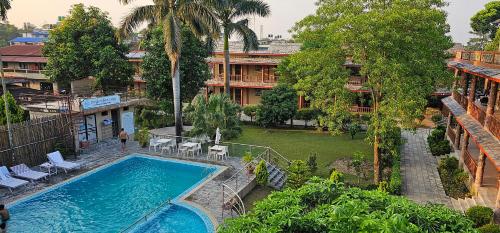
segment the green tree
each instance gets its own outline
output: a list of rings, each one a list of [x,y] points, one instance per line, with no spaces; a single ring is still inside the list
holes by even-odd
[[[307,125],[309,121],[316,119],[320,116],[320,111],[316,109],[312,108],[303,108],[298,110],[295,116],[295,119],[302,120],[304,121],[304,127],[307,128]]]
[[[287,170],[288,174],[288,176],[286,182],[286,186],[292,188],[298,188],[305,184],[311,177],[311,172],[309,167],[306,162],[305,162],[301,160],[292,160]]]
[[[230,72],[229,39],[235,33],[244,41],[244,51],[247,52],[252,49],[256,50],[258,47],[258,39],[254,31],[248,26],[249,20],[244,17],[251,16],[267,17],[270,13],[270,8],[268,4],[261,0],[212,0],[212,6],[213,10],[220,24],[224,42],[224,89],[226,94],[230,95]]]
[[[11,9],[11,0],[0,0],[0,16],[1,20],[6,20],[7,18],[7,10]]]
[[[24,110],[19,106],[17,104],[14,98],[10,92],[7,92],[7,94],[2,95],[2,100],[6,100],[8,104],[9,114],[11,123],[17,123],[25,121],[25,117]],[[0,125],[6,125],[7,121],[5,111],[5,103],[4,101],[0,101]]]
[[[426,99],[437,87],[450,85],[452,79],[451,74],[446,71],[446,50],[452,46],[451,38],[445,34],[450,30],[446,20],[446,14],[442,8],[445,4],[443,0],[421,0],[377,1],[361,0],[349,1],[325,0],[319,2],[316,14],[307,17],[297,23],[293,29],[296,39],[303,44],[303,51],[290,57],[284,64],[284,73],[295,76],[284,80],[296,79],[296,85],[306,94],[311,95],[312,102],[325,112],[328,117],[324,118],[322,124],[330,125],[329,130],[341,128],[345,121],[351,100],[345,88],[348,74],[343,65],[348,57],[355,63],[361,65],[360,74],[368,78],[365,88],[371,93],[372,112],[369,127],[369,141],[373,144],[374,156],[374,182],[377,183],[381,180],[380,165],[381,150],[391,150],[392,144],[385,143],[385,138],[397,130],[398,126],[409,128],[416,127],[415,119],[422,114],[427,103]]]
[[[20,36],[19,29],[15,26],[11,24],[6,23],[2,23],[1,25],[0,23],[0,47],[3,47],[8,45],[9,41],[19,36]]]
[[[115,31],[110,20],[109,16],[98,8],[92,6],[86,7],[82,4],[77,4],[72,7],[69,16],[65,17],[63,21],[50,31],[50,36],[43,49],[44,56],[48,57],[46,69],[46,73],[51,79],[63,87],[68,87],[71,81],[85,78],[91,76],[96,78],[97,88],[101,88],[105,91],[121,86],[126,86],[132,83],[133,68],[125,56],[128,51],[126,47],[118,42],[115,36]]]
[[[146,90],[149,97],[154,100],[161,101],[165,111],[169,112],[173,112],[173,107],[172,80],[170,69],[170,62],[168,57],[165,52],[164,47],[163,28],[157,27],[148,32],[145,39],[142,44],[146,52],[142,65],[142,77],[146,80],[147,86]],[[182,36],[182,43],[184,48],[181,52],[180,62],[181,98],[183,102],[190,102],[199,92],[200,88],[204,86],[204,82],[209,78],[210,74],[209,67],[205,60],[209,53],[206,45],[193,35],[189,28],[183,27],[181,32]]]
[[[213,37],[218,36],[219,28],[217,20],[215,16],[206,1],[196,0],[183,1],[179,0],[155,0],[152,5],[147,5],[134,7],[128,15],[123,19],[120,29],[120,35],[124,36],[129,35],[139,26],[143,23],[147,23],[151,26],[162,26],[165,52],[169,59],[170,63],[170,74],[172,81],[176,136],[181,136],[182,130],[182,106],[181,102],[180,61],[183,43],[181,30],[183,25],[189,27],[195,36],[199,37],[206,36]],[[123,4],[130,4],[135,0],[118,0]]]
[[[270,126],[274,126],[279,124],[283,124],[290,119],[296,114],[297,110],[297,98],[296,91],[291,87],[283,84],[275,87],[271,90],[263,92],[262,95],[261,103],[257,111],[256,118],[258,123],[266,127]]]
[[[253,120],[256,115],[258,108],[258,106],[256,105],[247,105],[243,107],[243,112],[245,115],[250,117],[251,122],[253,122]]]
[[[262,186],[266,186],[268,183],[269,172],[267,170],[266,162],[263,160],[261,160],[257,165],[255,169],[255,173],[257,184],[261,185]]]
[[[224,94],[218,94],[216,95],[211,95],[207,101],[204,96],[200,95],[196,97],[192,104],[187,111],[187,118],[193,123],[193,128],[189,133],[193,136],[205,135],[210,136],[215,136],[216,129],[219,128],[224,140],[228,140],[237,137],[241,132],[240,124],[238,114],[240,111],[240,105],[234,104],[228,96]]]
[[[476,13],[471,19],[471,23],[470,25],[474,33],[475,33],[484,38],[490,39],[494,39],[497,31],[498,27],[495,21],[500,20],[500,1],[493,1],[486,4],[485,8]]]

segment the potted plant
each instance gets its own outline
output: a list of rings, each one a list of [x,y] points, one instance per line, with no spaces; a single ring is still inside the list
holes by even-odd
[[[254,166],[252,162],[253,161],[253,157],[251,153],[252,152],[246,151],[242,159],[243,161],[248,174],[252,174],[254,170]]]

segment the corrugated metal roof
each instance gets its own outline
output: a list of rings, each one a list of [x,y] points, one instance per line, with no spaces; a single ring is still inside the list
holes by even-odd
[[[135,51],[131,51],[125,56],[129,59],[142,59],[144,57],[146,52],[145,51],[137,50],[133,50]]]
[[[18,37],[8,41],[11,43],[42,43],[47,41],[48,39],[49,38],[35,37]]]
[[[496,81],[500,82],[500,69],[492,68],[488,67],[478,66],[468,63],[470,62],[459,60],[449,60],[448,62],[448,66],[455,67],[460,69],[464,69],[474,73],[480,74],[491,78],[496,80]]]
[[[11,45],[13,46],[8,46],[0,48],[0,53],[4,56],[25,56],[42,57],[42,49],[43,45]]]
[[[264,58],[260,57],[261,58],[231,58],[230,61],[231,64],[252,64],[261,65],[259,64],[268,65],[277,65],[280,63],[281,59],[268,58]],[[212,57],[210,57],[205,60],[210,63],[218,63],[222,64],[224,59],[225,58]]]
[[[258,50],[252,50],[247,53],[252,54],[281,54],[286,55],[295,53],[300,51],[301,45],[300,43],[294,43],[283,41],[272,41],[265,44],[260,45]],[[240,41],[230,41],[229,46],[230,53],[244,53],[244,43]],[[214,49],[214,53],[219,53],[223,52],[223,42],[219,41]]]
[[[5,62],[14,62],[33,63],[47,63],[47,60],[49,60],[45,57],[39,57],[21,56],[2,56],[2,60]]]

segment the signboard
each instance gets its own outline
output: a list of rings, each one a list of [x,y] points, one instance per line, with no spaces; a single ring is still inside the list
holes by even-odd
[[[84,110],[85,110],[102,107],[110,105],[120,104],[120,96],[118,95],[111,95],[113,96],[108,96],[93,98],[84,99],[81,104],[83,109]]]

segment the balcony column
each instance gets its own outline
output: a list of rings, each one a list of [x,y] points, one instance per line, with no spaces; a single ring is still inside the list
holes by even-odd
[[[473,106],[475,99],[475,95],[477,80],[476,78],[472,78],[470,86],[468,98],[467,111],[468,114],[471,114]]]
[[[490,81],[491,82],[489,95],[488,98],[488,102],[486,111],[486,115],[484,125],[484,129],[489,131],[488,126],[490,122],[494,116],[492,115],[494,114],[497,97],[498,88],[498,84],[499,83]]]
[[[470,134],[465,130],[464,129],[463,140],[461,144],[461,148],[459,162],[459,167],[462,168],[464,164],[464,161],[465,153],[468,148]]]
[[[459,73],[459,69],[457,68],[455,68],[454,77],[455,78],[453,82],[452,91],[452,98],[456,100],[457,100],[457,93],[458,95],[457,91],[459,83],[458,75]]]
[[[473,193],[476,195],[478,192],[480,187],[481,187],[483,180],[484,171],[485,165],[486,156],[485,156],[484,152],[480,151],[480,154],[478,160],[476,174],[474,183],[473,188]]]
[[[457,124],[456,130],[455,132],[454,145],[454,149],[458,150],[460,147],[461,134],[462,128],[460,124]]]
[[[452,116],[451,110],[448,115],[447,122],[446,131],[446,135],[449,135],[449,131],[453,129],[451,129],[451,125],[453,114]]]
[[[500,208],[500,188],[496,188],[498,189],[497,193],[496,202],[496,208]],[[500,187],[500,180],[497,180],[497,187]]]

